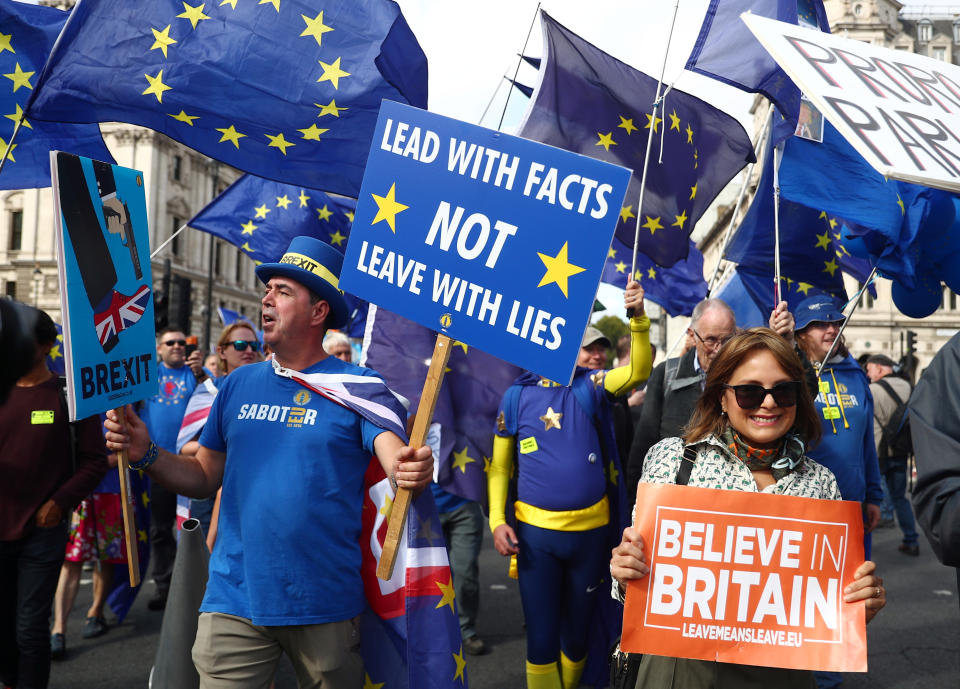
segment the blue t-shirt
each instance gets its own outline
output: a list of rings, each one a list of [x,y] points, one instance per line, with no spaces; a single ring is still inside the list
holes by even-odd
[[[140,415],[147,427],[151,438],[156,445],[170,452],[176,452],[176,441],[181,425],[187,403],[197,385],[196,379],[191,369],[185,365],[179,368],[168,368],[163,362],[159,362],[157,368],[158,394],[144,402]]]
[[[210,561],[209,578],[201,611],[231,614],[264,626],[314,624],[345,620],[360,614],[364,607],[361,565],[360,533],[364,475],[373,454],[373,441],[383,430],[357,414],[273,372],[270,361],[241,367],[230,374],[221,385],[199,441],[202,446],[226,454],[217,539]],[[329,356],[304,373],[342,373],[360,375],[377,374]]]

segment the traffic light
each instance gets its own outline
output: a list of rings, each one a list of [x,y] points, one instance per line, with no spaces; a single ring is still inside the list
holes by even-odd
[[[906,333],[906,348],[908,354],[914,354],[916,351],[916,338],[917,336],[915,331],[909,330]]]

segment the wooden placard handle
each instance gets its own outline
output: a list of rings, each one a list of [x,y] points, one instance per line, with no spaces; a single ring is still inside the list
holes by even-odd
[[[410,439],[410,446],[416,448],[423,447],[434,412],[443,378],[450,355],[451,339],[445,335],[438,333],[435,346],[418,406]],[[391,509],[386,536],[377,570],[377,576],[383,580],[388,580],[392,577],[398,547],[403,531],[412,494],[409,489],[399,488],[396,495]]]
[[[126,548],[130,586],[135,589],[141,582],[140,572],[136,525],[131,498],[131,488],[129,478],[129,463],[127,449],[117,451],[119,479],[121,492],[121,502],[124,533],[124,540]],[[121,423],[125,425],[126,421],[123,407],[114,410],[118,415]]]

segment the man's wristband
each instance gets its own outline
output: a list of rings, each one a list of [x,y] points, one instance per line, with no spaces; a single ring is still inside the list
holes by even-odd
[[[159,452],[159,448],[155,443],[151,442],[148,447],[147,451],[141,459],[135,462],[130,463],[129,468],[136,470],[145,470],[158,460]]]

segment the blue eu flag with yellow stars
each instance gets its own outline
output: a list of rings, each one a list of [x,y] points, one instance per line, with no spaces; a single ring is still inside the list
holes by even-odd
[[[703,255],[691,240],[686,258],[667,268],[656,265],[649,257],[638,253],[634,279],[641,284],[645,292],[645,298],[663,307],[670,316],[690,315],[696,304],[707,296],[708,287],[703,275]],[[626,287],[632,260],[632,247],[628,247],[615,237],[609,250],[600,281],[622,288]]]
[[[0,113],[0,156],[4,152],[18,122],[24,113],[24,106],[35,91],[38,76],[69,14],[57,9],[24,4],[19,2],[5,2],[0,5]],[[51,186],[49,151],[59,150],[108,162],[115,161],[104,144],[98,125],[68,125],[25,118],[7,156],[0,179],[0,189],[22,189]]]
[[[627,246],[633,247],[638,213],[637,203],[649,128],[653,126],[654,136],[640,220],[639,250],[662,266],[670,266],[687,256],[692,228],[719,192],[744,165],[754,159],[752,144],[742,126],[733,118],[701,100],[676,89],[669,92],[654,122],[651,117],[658,81],[618,61],[541,13],[544,32],[545,58],[541,68],[540,85],[519,135],[524,137],[631,168],[634,172],[615,235]]]
[[[395,2],[388,0],[329,0],[321,4],[304,0],[221,0],[217,2],[191,2],[187,0],[81,0],[77,4],[39,81],[28,112],[36,119],[64,122],[120,121],[149,127],[229,165],[263,177],[356,197],[382,98],[426,107],[427,80],[426,59]]]

